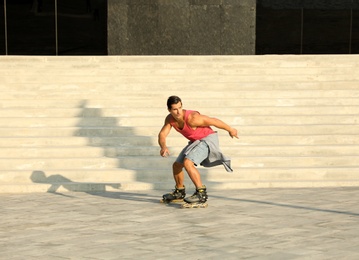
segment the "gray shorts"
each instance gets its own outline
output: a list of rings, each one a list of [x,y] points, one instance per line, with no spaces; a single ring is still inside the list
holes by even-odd
[[[184,160],[184,158],[190,159],[197,167],[199,165],[208,157],[209,153],[209,148],[206,142],[202,141],[201,141],[193,148],[187,153],[186,154],[187,148],[192,144],[190,143],[185,147],[184,148],[178,156],[176,160],[176,162],[183,164]]]

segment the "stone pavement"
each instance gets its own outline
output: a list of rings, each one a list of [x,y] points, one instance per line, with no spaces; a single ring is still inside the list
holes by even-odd
[[[43,193],[21,194],[0,194],[0,259],[7,259],[145,259],[359,259],[359,188],[312,188],[310,189],[264,189],[217,191],[209,191],[209,207],[205,209],[179,209],[177,205],[169,206],[159,203],[159,199],[164,191],[156,190],[133,192],[80,193]]]

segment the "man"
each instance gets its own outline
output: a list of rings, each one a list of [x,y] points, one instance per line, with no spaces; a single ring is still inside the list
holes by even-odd
[[[206,190],[206,186],[202,184],[200,174],[196,167],[198,165],[202,165],[206,167],[211,167],[217,165],[223,164],[228,172],[233,170],[230,167],[230,161],[225,158],[219,149],[218,134],[212,130],[211,126],[226,130],[232,138],[234,137],[238,138],[236,129],[231,127],[219,119],[210,117],[203,115],[196,111],[182,109],[182,100],[177,96],[170,96],[167,101],[167,106],[169,113],[165,119],[165,122],[158,135],[158,142],[161,149],[159,154],[163,157],[167,157],[170,153],[166,144],[166,138],[173,127],[180,133],[189,140],[189,143],[181,152],[172,166],[175,183],[175,188],[172,193],[163,194],[163,200],[168,201],[184,199],[188,203],[202,203],[206,202],[208,198]],[[196,188],[196,192],[192,196],[185,198],[185,191],[183,167],[185,169]]]

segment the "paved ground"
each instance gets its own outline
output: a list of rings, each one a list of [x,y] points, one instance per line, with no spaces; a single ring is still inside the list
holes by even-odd
[[[359,259],[359,188],[319,188],[317,189],[266,189],[219,191],[210,192],[209,208],[203,209],[180,209],[176,206],[166,206],[158,202],[163,191],[90,193],[0,194],[0,259],[130,259],[322,259]]]

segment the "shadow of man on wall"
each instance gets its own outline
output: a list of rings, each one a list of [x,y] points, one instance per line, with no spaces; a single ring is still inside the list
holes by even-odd
[[[144,193],[130,192],[110,192],[106,190],[106,186],[110,186],[115,189],[120,189],[120,184],[116,185],[112,184],[96,183],[89,183],[75,182],[59,174],[46,176],[45,172],[39,170],[37,171],[33,171],[30,178],[33,183],[38,183],[51,185],[46,192],[67,197],[74,197],[65,194],[61,192],[63,190],[69,192],[84,192],[93,196],[99,196],[112,199],[128,200],[133,201],[140,201],[145,202],[158,203],[159,201],[158,197]]]
[[[106,186],[110,186],[116,189],[120,188],[120,184],[116,184],[94,183],[89,183],[75,182],[59,174],[52,175],[46,176],[45,172],[41,171],[33,171],[30,177],[31,181],[34,183],[49,184],[50,186],[46,192],[53,193],[58,193],[59,190],[65,189],[66,191],[77,192],[85,192],[93,190],[100,192],[106,192]]]

